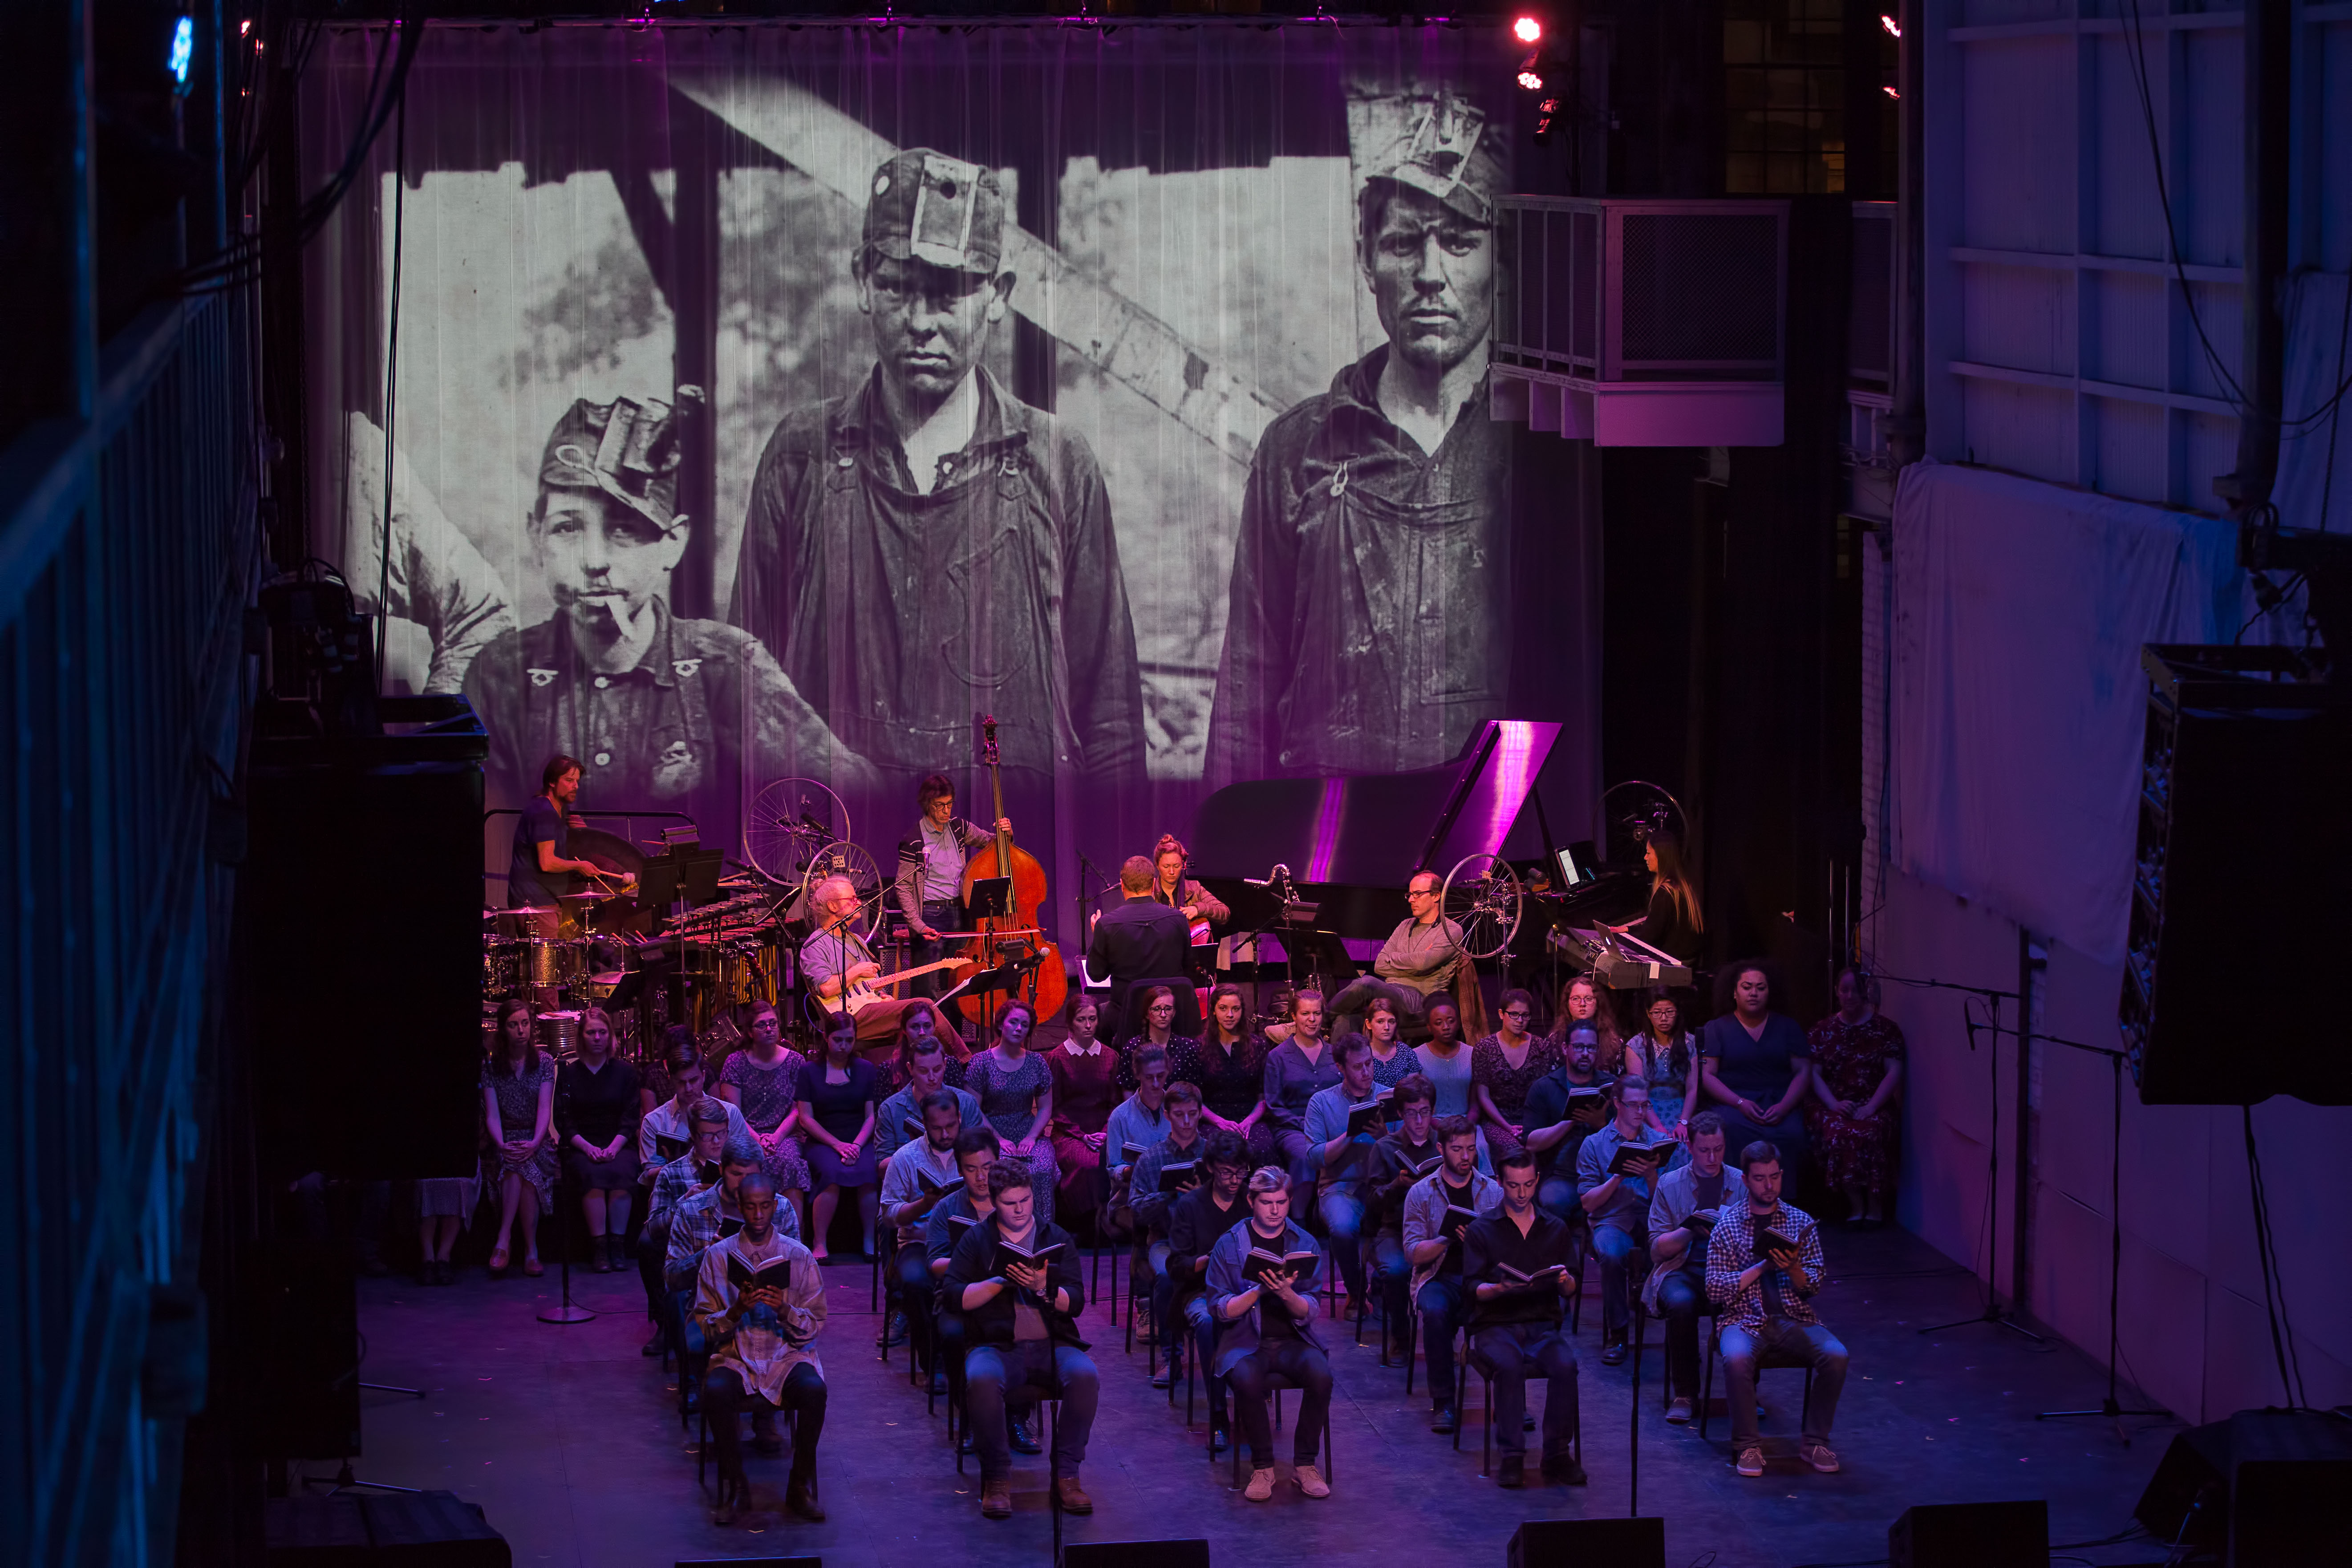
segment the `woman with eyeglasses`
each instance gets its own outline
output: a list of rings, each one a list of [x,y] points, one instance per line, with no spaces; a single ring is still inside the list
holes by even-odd
[[[1530,1087],[1562,1060],[1558,1042],[1532,1034],[1533,1000],[1528,992],[1516,988],[1505,991],[1499,1000],[1497,1031],[1479,1040],[1473,1048],[1473,1098],[1478,1118],[1486,1131],[1489,1152],[1496,1161],[1523,1146],[1526,1100]]]

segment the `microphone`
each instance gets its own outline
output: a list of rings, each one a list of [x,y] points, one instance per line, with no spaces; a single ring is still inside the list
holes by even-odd
[[[1289,869],[1285,863],[1276,863],[1265,879],[1241,879],[1245,885],[1262,888],[1271,886],[1280,879],[1289,877]]]

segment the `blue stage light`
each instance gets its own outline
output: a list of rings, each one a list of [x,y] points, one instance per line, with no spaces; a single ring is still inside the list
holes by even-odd
[[[177,20],[173,36],[168,62],[168,68],[177,87],[184,89],[187,86],[194,48],[194,24],[192,16],[182,16]]]

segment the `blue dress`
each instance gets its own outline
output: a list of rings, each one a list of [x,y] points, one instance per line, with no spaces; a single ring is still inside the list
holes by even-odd
[[[1699,1034],[1699,1051],[1726,1089],[1767,1110],[1787,1095],[1799,1061],[1810,1061],[1810,1044],[1801,1027],[1785,1015],[1769,1014],[1760,1034],[1752,1037],[1734,1014],[1709,1020]],[[1784,1175],[1793,1179],[1809,1156],[1809,1142],[1801,1107],[1791,1109],[1775,1127],[1762,1127],[1748,1120],[1736,1105],[1715,1103],[1706,1108],[1717,1111],[1726,1123],[1727,1160],[1742,1164],[1741,1151],[1755,1140],[1770,1142],[1780,1151]]]

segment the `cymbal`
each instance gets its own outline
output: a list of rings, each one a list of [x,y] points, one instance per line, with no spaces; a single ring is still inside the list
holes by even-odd
[[[523,917],[554,916],[562,913],[560,908],[550,906],[540,907],[529,906],[518,906],[494,911],[494,915]]]
[[[599,902],[619,895],[601,889],[593,889],[585,890],[558,894],[559,900],[567,903],[583,903]]]
[[[573,828],[567,842],[573,857],[590,861],[608,871],[638,874],[645,869],[648,858],[637,846],[615,835],[590,828]]]

